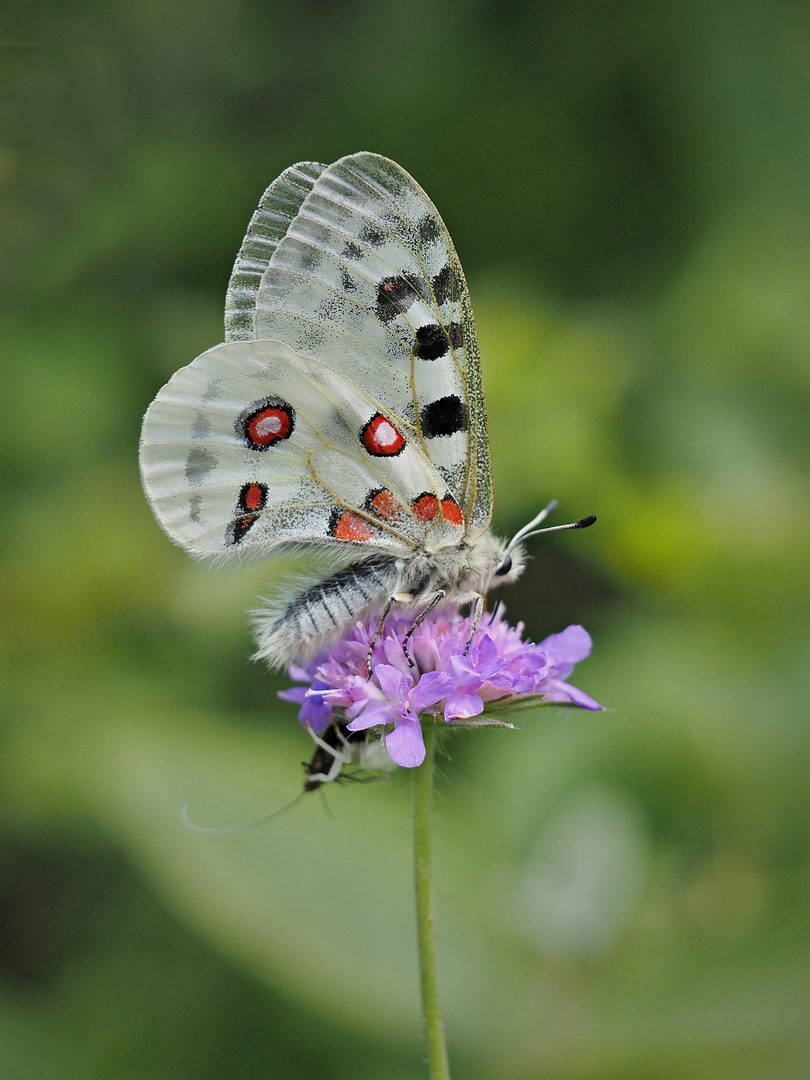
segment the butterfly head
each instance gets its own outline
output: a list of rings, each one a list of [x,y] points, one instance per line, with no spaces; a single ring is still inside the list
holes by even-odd
[[[499,579],[502,584],[511,579],[512,572],[515,567],[515,561],[510,554],[505,553],[500,565],[495,570],[493,574],[493,579]]]
[[[500,560],[491,573],[488,588],[498,587],[513,583],[522,573],[525,567],[526,557],[523,547],[519,545],[512,547],[503,543]]]
[[[484,594],[490,590],[515,581],[523,571],[525,564],[525,555],[522,546],[512,547],[505,541],[487,531],[466,545],[463,556],[465,564],[464,580],[458,583],[461,588]]]

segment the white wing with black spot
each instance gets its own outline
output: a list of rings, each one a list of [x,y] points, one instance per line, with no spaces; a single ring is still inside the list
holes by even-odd
[[[433,204],[415,181],[392,160],[360,152],[326,167],[307,162],[290,168],[268,189],[247,233],[229,286],[225,328],[228,339],[277,339],[365,390],[432,465],[443,481],[445,493],[463,512],[465,535],[472,539],[488,527],[492,512],[489,452],[478,347],[470,301],[463,272],[449,234]],[[456,518],[448,503],[447,515]]]
[[[438,543],[458,543],[463,535],[462,513],[439,472],[425,455],[413,433],[391,409],[367,390],[313,356],[305,356],[276,341],[236,341],[212,348],[175,374],[159,393],[145,416],[141,445],[141,468],[144,487],[157,518],[171,538],[198,557],[263,557],[280,545],[339,541],[406,558],[432,534]]]
[[[277,247],[316,181],[327,166],[312,162],[300,162],[284,171],[266,190],[250,222],[231,275],[225,302],[225,341],[255,339],[255,317],[256,297],[262,278]]]

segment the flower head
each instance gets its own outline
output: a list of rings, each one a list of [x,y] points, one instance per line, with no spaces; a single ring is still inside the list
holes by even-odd
[[[571,626],[537,644],[522,639],[523,623],[512,628],[503,617],[503,606],[499,606],[494,615],[485,619],[467,649],[472,622],[453,608],[442,608],[430,613],[413,632],[408,646],[415,665],[411,667],[401,645],[414,620],[410,612],[391,613],[372,651],[372,678],[367,677],[366,658],[376,630],[377,617],[357,622],[342,639],[304,666],[291,665],[288,675],[302,685],[281,692],[280,697],[300,704],[299,719],[316,733],[324,731],[336,709],[349,721],[348,729],[353,732],[382,727],[386,748],[394,763],[407,767],[419,766],[426,755],[420,719],[424,715],[443,716],[446,723],[462,726],[485,722],[488,708],[500,716],[511,705],[558,703],[596,711],[602,707],[586,694],[566,682],[576,663],[590,654],[591,638],[581,626]]]

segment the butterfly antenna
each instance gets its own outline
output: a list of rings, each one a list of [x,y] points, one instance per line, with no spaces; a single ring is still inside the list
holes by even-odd
[[[589,527],[595,523],[598,518],[594,515],[590,515],[576,522],[539,529],[535,528],[552,513],[556,510],[558,504],[556,500],[552,500],[534,519],[518,531],[507,546],[507,553],[517,544],[526,539],[542,534],[575,529],[581,529]]]
[[[537,530],[523,535],[522,539],[527,539],[542,534],[575,529],[581,529],[589,527],[595,523],[597,519],[596,515],[591,515],[576,522]]]
[[[508,548],[511,548],[521,541],[526,535],[556,510],[558,505],[557,500],[551,500],[547,506],[531,521],[520,529],[515,535],[509,543]]]
[[[212,835],[221,835],[245,831],[264,824],[278,817],[296,805],[307,792],[304,790],[289,803],[277,810],[269,814],[248,822],[232,826],[222,827],[207,827],[196,824],[188,818],[188,804],[184,804],[181,809],[181,819],[186,827],[195,832]]]

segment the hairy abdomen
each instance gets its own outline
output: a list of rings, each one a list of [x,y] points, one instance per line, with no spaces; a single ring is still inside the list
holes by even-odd
[[[293,598],[279,603],[272,603],[257,615],[256,622],[258,648],[256,656],[279,666],[288,664],[296,658],[305,658],[312,655],[333,636],[370,609],[382,607],[392,593],[396,591],[401,572],[400,563],[393,557],[382,556],[350,565],[311,585]]]

